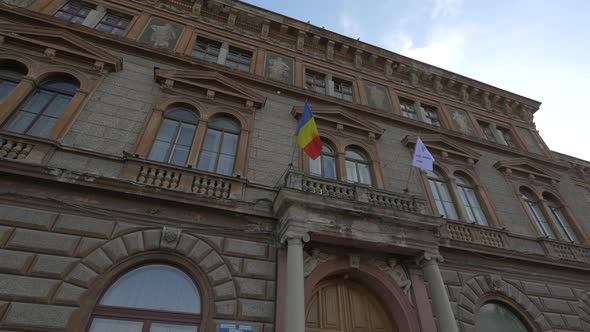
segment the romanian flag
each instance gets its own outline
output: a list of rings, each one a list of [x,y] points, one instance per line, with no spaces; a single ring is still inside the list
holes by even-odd
[[[322,148],[322,144],[316,124],[312,114],[310,105],[306,102],[304,108],[302,116],[299,122],[297,130],[295,134],[297,142],[299,145],[311,159],[316,160],[321,154]]]

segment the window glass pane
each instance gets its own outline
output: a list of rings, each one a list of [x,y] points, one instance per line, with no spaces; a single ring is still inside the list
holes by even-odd
[[[240,126],[236,121],[225,118],[217,118],[209,121],[209,125],[210,127],[214,127],[220,129],[224,129],[230,131],[239,132],[240,130]]]
[[[321,165],[321,157],[314,160],[313,160],[310,158],[309,157],[309,162],[310,174],[320,176],[322,176]]]
[[[196,113],[193,112],[189,110],[181,109],[176,109],[168,112],[167,111],[166,117],[171,117],[177,119],[186,121],[191,122],[197,122],[199,119]]]
[[[190,147],[192,144],[196,127],[195,126],[195,125],[183,123],[180,130],[177,140],[177,145],[182,145],[188,147]]]
[[[19,111],[14,117],[14,118],[9,124],[6,129],[10,131],[11,131],[19,133],[24,133],[27,129],[35,117],[35,114],[30,113],[21,111]]]
[[[53,93],[40,90],[38,90],[33,96],[26,104],[23,108],[25,110],[32,113],[39,113],[50,101],[54,94]]]
[[[437,189],[436,181],[430,180],[429,181],[430,189],[436,204],[439,215],[441,215],[446,218],[447,216],[440,196],[438,192],[438,187]]]
[[[346,161],[346,167],[347,177],[347,181],[356,183],[357,181],[358,183],[358,177],[357,175],[355,162],[347,160]]]
[[[215,168],[215,163],[217,155],[215,152],[212,152],[204,150],[201,153],[200,159],[199,160],[198,169],[205,171],[212,172],[214,172]]]
[[[67,93],[72,95],[75,94],[79,86],[77,83],[69,81],[70,80],[53,80],[51,81],[47,81],[41,84],[41,88],[45,89],[54,90],[58,90],[58,91]]]
[[[563,230],[568,240],[573,241],[577,241],[575,234],[566,219],[561,208],[550,207],[555,218],[556,219]]]
[[[153,145],[152,150],[148,159],[162,162],[166,161],[166,157],[170,148],[171,144],[170,142],[165,142],[157,140],[156,140]]]
[[[102,32],[110,32],[112,28],[111,26],[100,23],[96,28],[98,30]]]
[[[73,16],[71,20],[72,23],[77,24],[82,24],[84,20],[84,18],[77,16]]]
[[[361,154],[360,153],[353,150],[347,149],[345,153],[347,158],[348,158],[361,161],[366,161],[366,158]]]
[[[151,325],[150,332],[197,332],[198,327],[196,326],[182,325],[177,325],[158,323],[152,323]]]
[[[201,310],[199,292],[191,278],[179,269],[165,265],[148,265],[136,269],[128,273],[116,281],[114,285],[110,287],[100,302],[101,305],[134,308],[192,313],[198,314]]]
[[[326,156],[322,156],[324,165],[324,177],[335,179],[336,179],[336,170],[335,161],[334,157]],[[319,160],[319,157],[318,159],[315,160]]]
[[[554,233],[550,227],[547,223],[545,218],[538,205],[536,202],[526,202],[529,207],[531,213],[536,222],[545,236],[547,236],[552,239],[555,239],[556,237]]]
[[[219,159],[216,173],[224,175],[232,175],[233,171],[234,156],[221,154],[219,157]]]
[[[509,309],[502,305],[494,303],[486,303],[479,309],[479,322],[480,332],[527,332],[529,331],[522,321]]]
[[[472,222],[476,222],[475,217],[473,213],[471,205],[470,205],[465,192],[465,188],[459,186],[458,190],[467,214],[467,221]]]
[[[471,189],[465,189],[466,195],[470,205],[472,208],[475,217],[477,222],[482,225],[487,225],[487,220],[484,214],[478,201],[474,191]]]
[[[357,165],[360,179],[360,183],[364,184],[371,185],[371,176],[370,172],[369,167],[367,164],[363,164],[359,163]]]
[[[0,103],[2,103],[8,96],[16,86],[17,84],[13,82],[7,81],[3,81],[1,82],[0,83]]]
[[[58,94],[51,102],[48,107],[47,107],[43,113],[43,114],[47,116],[58,117],[61,115],[68,105],[72,98],[71,96],[64,95]]]
[[[90,332],[142,332],[143,322],[128,321],[118,320],[105,319],[101,318],[95,318],[92,323],[90,330]]]
[[[221,153],[224,154],[235,156],[237,148],[238,136],[234,134],[228,133],[224,133],[223,136],[223,143],[221,149]]]
[[[212,152],[217,153],[217,151],[219,151],[222,134],[221,132],[213,129],[208,129],[207,132],[203,146],[203,150]]]
[[[35,136],[45,137],[49,136],[50,131],[54,124],[57,119],[52,117],[40,116],[35,122],[35,123],[27,133],[27,134]]]
[[[177,121],[172,120],[168,119],[164,119],[158,133],[157,140],[158,140],[166,142],[173,142],[177,127],[180,123]]]
[[[179,145],[175,146],[174,150],[170,159],[170,163],[177,165],[183,166],[185,165],[188,158],[189,150],[187,147],[183,146],[177,146]]]

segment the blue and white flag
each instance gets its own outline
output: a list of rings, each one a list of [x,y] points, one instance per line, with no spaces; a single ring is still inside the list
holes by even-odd
[[[431,171],[433,170],[433,166],[434,158],[423,143],[419,136],[416,143],[412,164],[412,165],[421,169]]]

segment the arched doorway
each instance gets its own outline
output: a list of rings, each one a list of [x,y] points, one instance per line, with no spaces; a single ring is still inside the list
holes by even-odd
[[[394,321],[390,318],[384,305],[368,288],[359,283],[349,279],[344,274],[324,280],[316,285],[306,306],[306,331],[311,332],[329,331],[334,332],[397,332],[398,328]]]

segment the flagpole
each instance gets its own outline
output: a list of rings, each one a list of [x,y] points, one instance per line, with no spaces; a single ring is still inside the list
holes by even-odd
[[[408,175],[404,191],[405,193],[409,193],[409,181],[411,176],[413,172],[414,166],[411,165],[410,168],[409,175]]]

